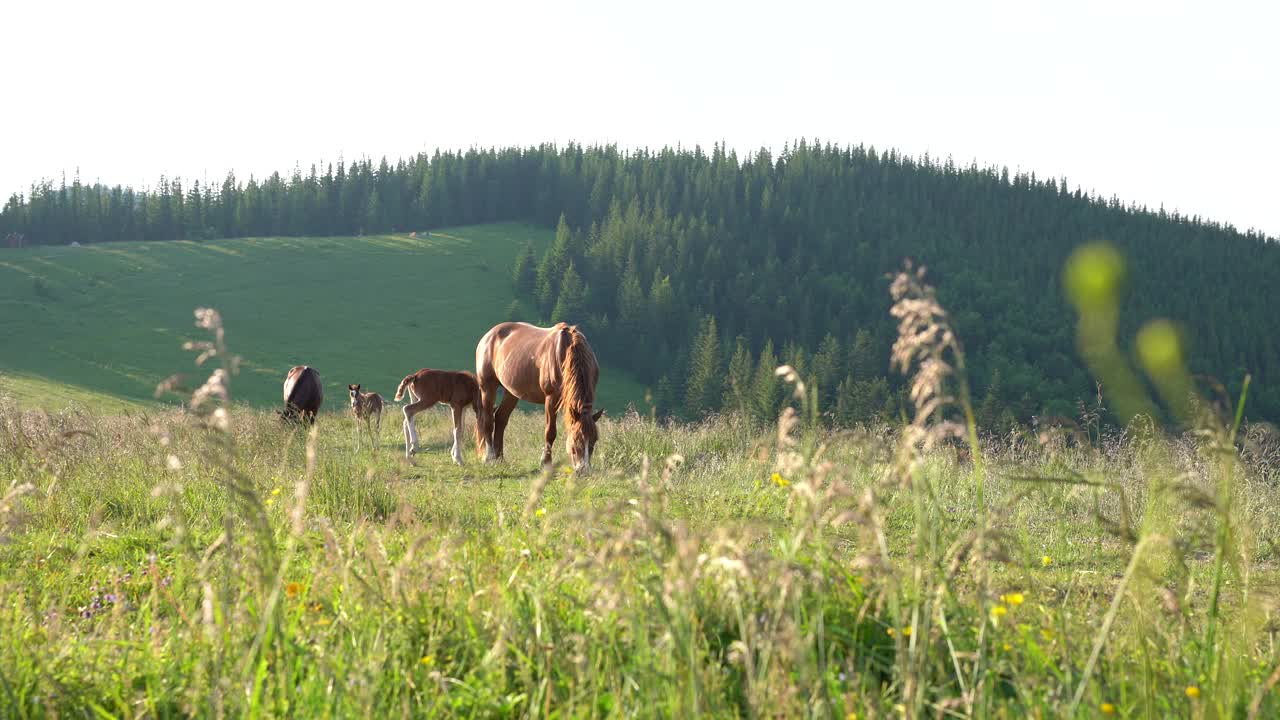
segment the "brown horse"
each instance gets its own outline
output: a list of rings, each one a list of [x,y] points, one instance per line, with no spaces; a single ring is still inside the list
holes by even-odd
[[[295,422],[300,419],[313,425],[323,400],[323,389],[318,371],[308,366],[295,366],[288,371],[283,386],[284,409],[280,414],[287,421]]]
[[[567,431],[566,444],[574,470],[589,470],[591,455],[598,438],[597,421],[604,411],[592,412],[599,369],[595,356],[584,335],[575,326],[559,323],[548,329],[521,322],[507,322],[495,326],[483,336],[476,349],[476,365],[484,412],[479,430],[487,448],[486,460],[502,457],[504,432],[510,416],[520,400],[545,405],[545,444],[542,460],[543,465],[551,463],[553,443],[556,437],[556,411],[563,408]],[[499,385],[505,390],[502,402],[495,412],[495,396]]]
[[[360,384],[349,384],[348,388],[352,412],[356,421],[356,449],[359,450],[361,442],[360,425],[362,421],[369,436],[374,449],[377,449],[380,432],[380,426],[384,403],[382,396],[376,392],[362,393]],[[376,423],[376,433],[373,427]]]
[[[413,402],[403,407],[404,420],[405,456],[410,457],[418,449],[418,437],[413,420],[414,416],[440,402],[451,406],[453,421],[453,440],[451,455],[455,463],[461,465],[463,460],[460,448],[465,409],[470,405],[477,418],[476,442],[478,452],[481,445],[479,426],[481,411],[481,397],[476,378],[472,373],[465,371],[445,371],[430,369],[423,369],[404,378],[398,387],[394,399],[400,402],[407,390]]]

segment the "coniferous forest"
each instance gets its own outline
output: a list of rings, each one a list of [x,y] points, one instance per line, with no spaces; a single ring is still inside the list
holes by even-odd
[[[558,229],[553,244],[541,254],[529,246],[511,269],[516,292],[546,321],[571,320],[584,326],[597,350],[650,384],[659,413],[689,418],[730,410],[772,420],[782,391],[772,371],[780,361],[793,364],[819,391],[825,414],[840,424],[899,415],[903,381],[887,368],[893,334],[886,277],[909,257],[926,267],[964,342],[981,425],[992,431],[1045,416],[1076,416],[1081,402],[1092,404],[1096,388],[1074,349],[1074,317],[1061,289],[1062,264],[1077,245],[1100,238],[1114,244],[1127,260],[1127,290],[1121,320],[1122,343],[1147,319],[1168,317],[1183,327],[1191,366],[1214,395],[1237,393],[1247,372],[1253,375],[1248,414],[1253,419],[1280,419],[1280,312],[1271,287],[1280,277],[1280,243],[1259,234],[1088,194],[1058,179],[885,152],[802,141],[776,155],[763,151],[744,158],[721,148],[623,152],[613,147],[551,146],[427,154],[395,162],[362,160],[244,181],[231,174],[218,185],[162,178],[153,189],[47,181],[9,199],[0,213],[0,235],[8,246],[258,236],[348,235],[416,230],[500,221],[527,221]]]

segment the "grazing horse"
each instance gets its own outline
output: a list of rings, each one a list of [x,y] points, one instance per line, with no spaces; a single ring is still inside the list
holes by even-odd
[[[380,426],[384,403],[383,399],[380,394],[373,392],[365,393],[361,391],[361,384],[348,385],[351,407],[356,423],[356,450],[360,448],[361,439],[360,426],[362,420],[366,430],[370,436],[373,447],[377,450],[377,439],[380,435]],[[371,426],[376,422],[376,434]]]
[[[308,366],[295,366],[288,371],[283,386],[284,409],[280,414],[285,420],[293,422],[301,420],[314,424],[318,412],[323,400],[323,389],[318,371]]]
[[[566,444],[574,470],[589,470],[591,455],[598,438],[597,421],[604,411],[592,412],[599,369],[595,356],[585,337],[577,327],[559,323],[548,329],[521,322],[505,322],[490,329],[479,342],[476,352],[476,365],[484,412],[480,433],[487,444],[486,460],[502,457],[504,432],[510,416],[520,400],[545,405],[545,445],[541,463],[550,465],[556,432],[556,411],[563,408],[566,426]],[[496,390],[500,385],[504,390],[502,404],[495,410]]]
[[[446,371],[431,369],[421,369],[416,373],[406,376],[398,386],[394,399],[399,402],[407,391],[413,402],[403,407],[404,420],[405,454],[409,458],[418,448],[418,436],[413,419],[416,414],[428,409],[437,403],[448,404],[452,410],[453,426],[451,457],[460,466],[463,462],[463,457],[460,449],[465,409],[470,405],[477,418],[476,440],[478,452],[481,446],[479,427],[481,412],[481,397],[476,377],[468,371]]]

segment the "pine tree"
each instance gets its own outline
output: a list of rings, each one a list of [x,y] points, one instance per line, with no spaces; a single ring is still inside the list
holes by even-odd
[[[572,240],[572,234],[565,217],[562,213],[557,228],[556,237],[538,267],[536,279],[536,298],[540,309],[545,312],[552,309],[561,292],[560,281],[571,261],[570,248]]]
[[[781,388],[776,373],[778,362],[773,349],[773,343],[769,339],[762,350],[752,384],[752,415],[758,421],[771,424],[777,422],[781,399]]]
[[[621,346],[628,350],[641,346],[645,328],[646,298],[633,264],[629,261],[623,275],[618,291],[615,330]]]
[[[588,288],[577,273],[574,263],[570,261],[559,284],[560,294],[551,314],[551,322],[567,322],[572,324],[585,321],[588,304]]]
[[[720,357],[720,339],[717,331],[715,317],[708,315],[702,324],[693,346],[693,351],[687,383],[685,400],[687,412],[693,417],[702,417],[719,409],[723,402],[723,378]]]
[[[841,344],[834,334],[828,333],[824,338],[818,350],[813,359],[813,367],[811,375],[811,382],[816,384],[819,397],[820,409],[829,407],[836,395],[838,385],[844,373]]]
[[[856,335],[850,353],[850,370],[854,378],[859,381],[869,380],[884,374],[888,365],[879,361],[871,334],[865,328],[859,330]]]
[[[537,262],[532,243],[527,242],[523,252],[518,256],[512,271],[512,277],[517,297],[531,297],[536,289],[537,279]]]
[[[726,375],[727,385],[727,397],[726,407],[736,412],[746,415],[750,412],[752,393],[752,382],[755,366],[744,336],[739,335],[736,339],[734,351],[729,363]]]

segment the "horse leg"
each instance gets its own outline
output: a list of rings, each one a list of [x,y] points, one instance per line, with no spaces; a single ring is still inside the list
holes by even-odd
[[[355,435],[355,450],[358,454],[361,444],[360,425],[361,421],[358,416],[354,416],[354,420],[353,427]]]
[[[382,413],[380,410],[376,415],[375,432],[372,444],[375,451],[378,449],[381,433],[380,429]]]
[[[545,400],[545,431],[544,435],[545,443],[541,462],[543,466],[549,466],[552,462],[552,447],[557,435],[556,424],[556,412],[558,405],[558,397],[547,396]]]
[[[461,450],[461,442],[462,430],[464,422],[464,414],[465,406],[456,404],[451,406],[453,422],[451,456],[454,462],[458,465],[463,465],[463,456]]]
[[[500,459],[503,455],[505,431],[511,415],[520,400],[508,391],[504,391],[503,401],[496,411],[493,442],[496,454]]]
[[[480,383],[482,411],[476,422],[480,423],[480,432],[486,446],[485,462],[495,460],[498,456],[494,447],[495,433],[495,396],[498,386],[496,379],[492,378],[485,378]]]
[[[406,457],[410,457],[417,450],[418,438],[413,419],[416,414],[429,408],[435,404],[434,401],[421,400],[407,405],[403,408],[405,436],[406,440]]]

